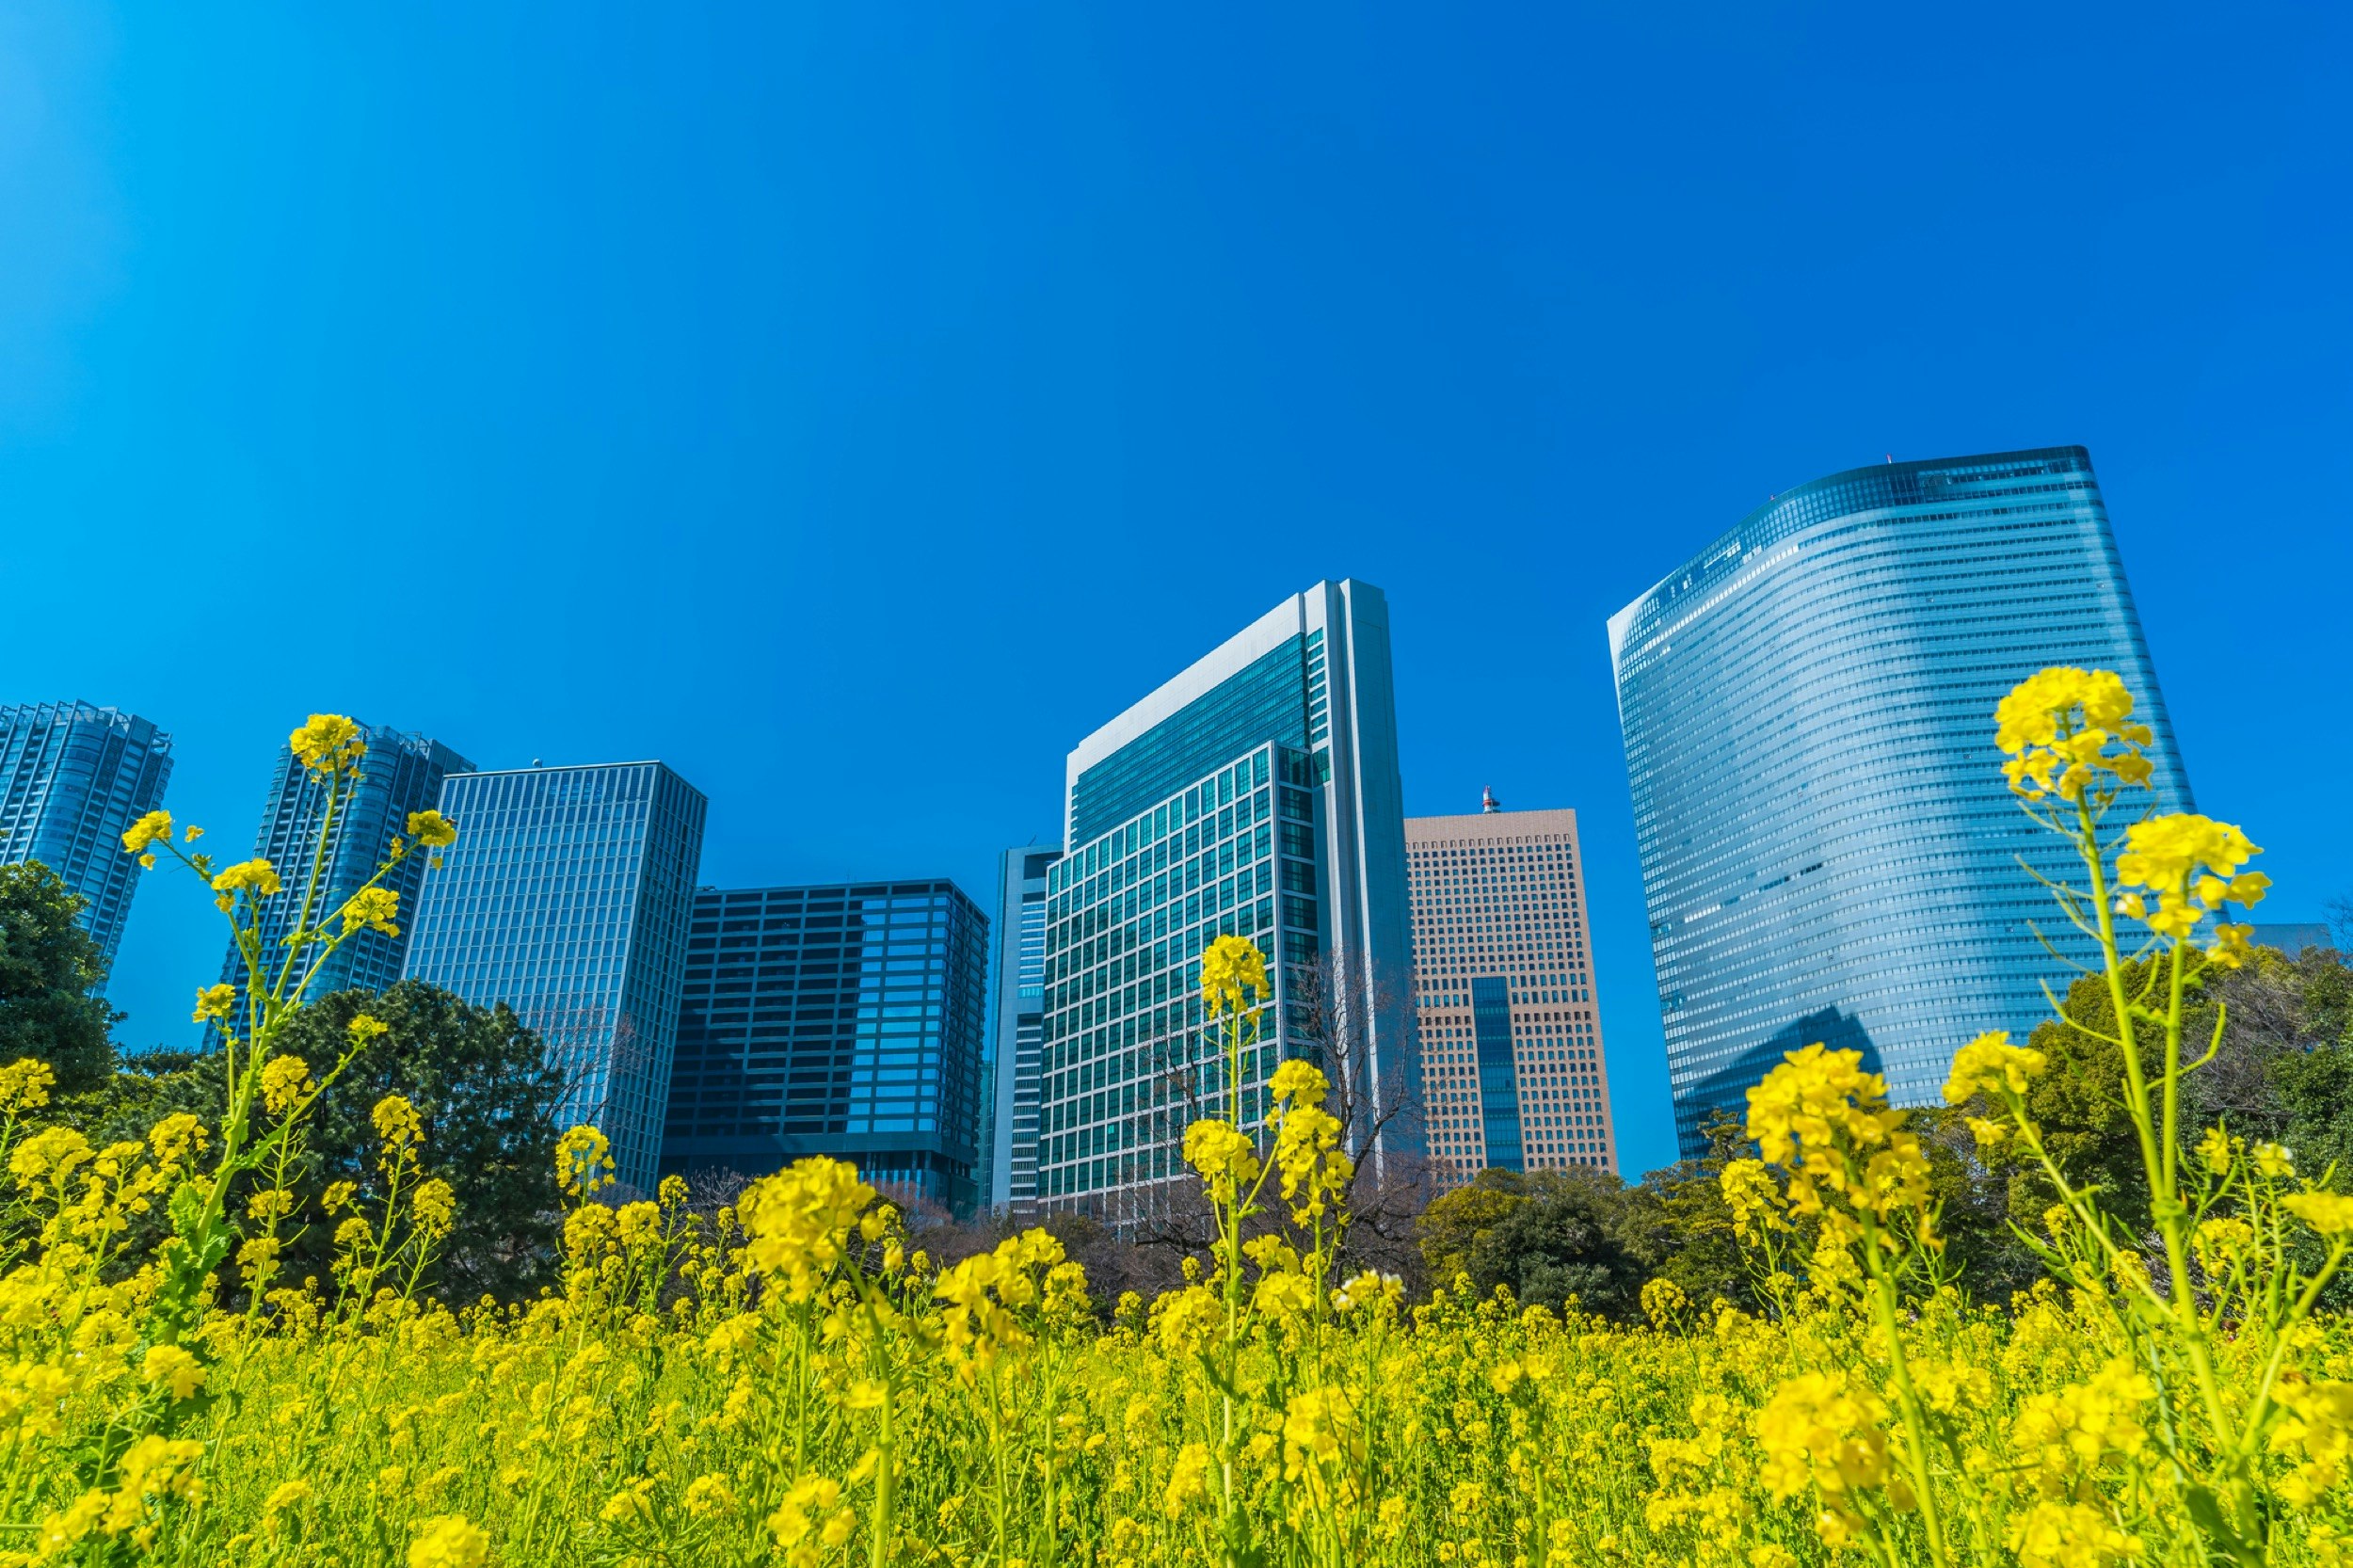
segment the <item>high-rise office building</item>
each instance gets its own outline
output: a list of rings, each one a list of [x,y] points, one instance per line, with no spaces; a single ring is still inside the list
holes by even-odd
[[[1386,602],[1377,588],[1343,580],[1293,596],[1080,743],[1066,760],[1065,857],[1048,871],[1039,1197],[1048,1208],[1086,1209],[1123,1223],[1166,1207],[1184,1170],[1178,1145],[1190,1119],[1226,1103],[1219,1046],[1204,1027],[1197,989],[1198,955],[1218,934],[1249,936],[1267,952],[1282,1005],[1267,1009],[1241,1088],[1245,1122],[1262,1125],[1266,1080],[1285,1056],[1317,1056],[1344,1093],[1352,1144],[1364,1160],[1419,1167],[1419,1117],[1388,1113],[1419,1094],[1410,1006],[1409,918]]]
[[[660,1169],[696,1178],[764,1176],[802,1157],[824,1155],[856,1163],[863,1178],[902,1201],[923,1200],[960,1213],[974,1204],[987,966],[988,918],[946,879],[738,890],[700,889],[696,895],[677,1050],[671,1069]]]
[[[1502,811],[1490,795],[1481,813],[1406,819],[1404,825],[1412,898],[1417,1006],[1427,1136],[1436,1186],[1457,1186],[1486,1167],[1530,1170],[1579,1165],[1609,1171],[1616,1165],[1606,1059],[1594,990],[1582,865],[1574,809]]]
[[[88,903],[81,919],[109,967],[117,952],[141,867],[122,847],[122,835],[139,817],[161,807],[172,764],[170,737],[148,720],[110,708],[77,701],[0,707],[0,862],[40,861]]]
[[[504,1001],[538,1034],[566,1080],[565,1122],[593,1122],[611,1141],[618,1179],[644,1193],[653,1187],[686,964],[688,931],[707,809],[705,797],[664,765],[651,761],[449,775],[438,808],[459,826],[457,842],[443,852],[444,868],[425,878],[404,972],[485,1006]]]
[[[438,807],[446,776],[473,771],[468,760],[436,740],[382,727],[362,725],[368,747],[361,766],[339,810],[326,852],[326,875],[320,914],[329,913],[374,874],[395,836],[404,836],[408,814]],[[322,965],[308,994],[321,997],[351,986],[380,991],[402,974],[430,856],[419,853],[397,862],[383,884],[400,896],[397,936],[365,929],[346,939]],[[288,747],[280,748],[253,853],[276,866],[290,889],[297,895],[309,875],[328,795]],[[297,896],[264,901],[260,913],[261,950],[268,961],[283,960],[283,941],[301,911]],[[246,966],[233,944],[225,955],[222,980],[237,989],[237,1003],[231,1016],[241,1032],[246,1016]],[[208,1045],[218,1040],[219,1026],[212,1023],[205,1032]]]
[[[991,991],[988,1057],[984,1070],[984,1182],[980,1199],[983,1208],[1028,1215],[1036,1205],[1036,1150],[1042,1064],[1046,882],[1048,871],[1061,856],[1060,846],[1031,845],[1003,851],[1000,856],[999,903]]]
[[[2189,810],[2191,798],[2087,452],[2071,447],[1861,468],[1780,494],[1615,616],[1609,626],[1679,1133],[1685,1151],[1698,1153],[1710,1114],[1732,1109],[1784,1053],[1813,1042],[1860,1049],[1903,1104],[1933,1099],[1956,1048],[1985,1029],[2025,1030],[2045,1014],[2041,985],[2067,978],[2034,929],[2069,957],[2090,963],[2092,954],[2019,863],[2061,881],[2080,875],[2068,846],[2026,819],[2006,788],[1993,741],[1994,706],[2020,680],[2047,665],[2100,667],[2119,672],[2154,732],[2152,804]]]

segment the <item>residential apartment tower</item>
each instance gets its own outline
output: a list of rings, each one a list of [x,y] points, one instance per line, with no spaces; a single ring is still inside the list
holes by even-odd
[[[408,815],[439,806],[446,777],[473,771],[471,762],[437,740],[383,727],[361,725],[368,747],[357,776],[345,792],[327,844],[322,912],[332,910],[375,874],[395,836],[406,835]],[[383,885],[399,894],[398,936],[364,929],[343,942],[323,963],[308,992],[315,997],[352,987],[381,990],[401,978],[430,856],[415,853],[395,864]],[[277,867],[290,890],[299,895],[317,847],[328,794],[288,747],[280,748],[253,850]],[[301,912],[297,895],[263,901],[260,907],[261,951],[269,961],[283,961],[283,942]],[[232,943],[225,955],[221,979],[238,991],[232,1017],[242,1032],[246,1016],[246,968],[241,952]],[[218,1040],[219,1025],[207,1026],[207,1045]]]
[[[110,967],[120,943],[141,867],[122,846],[122,834],[141,816],[161,807],[172,766],[171,738],[149,720],[111,708],[73,702],[0,707],[0,863],[38,861],[51,868],[86,904],[81,920]]]

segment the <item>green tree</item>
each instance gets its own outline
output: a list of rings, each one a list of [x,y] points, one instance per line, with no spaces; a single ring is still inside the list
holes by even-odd
[[[1491,1169],[1433,1203],[1424,1218],[1425,1255],[1436,1278],[1450,1280],[1456,1271],[1466,1273],[1481,1295],[1507,1285],[1522,1303],[1560,1308],[1573,1298],[1587,1311],[1623,1320],[1636,1315],[1644,1271],[1628,1239],[1625,1191],[1615,1176],[1581,1169],[1523,1173]]]
[[[1647,1174],[1640,1185],[1626,1192],[1627,1233],[1651,1275],[1673,1282],[1690,1301],[1704,1306],[1719,1299],[1754,1310],[1759,1306],[1721,1186],[1722,1170],[1733,1159],[1754,1155],[1737,1117],[1723,1113],[1704,1129],[1708,1142],[1707,1153]]]
[[[34,1056],[51,1064],[60,1093],[86,1090],[104,1082],[115,1056],[108,1033],[113,1015],[95,990],[105,975],[101,952],[78,920],[85,904],[48,866],[29,861],[0,866],[0,1064]]]
[[[2064,1018],[2048,1018],[2034,1028],[2028,1044],[2045,1056],[2047,1067],[2032,1083],[2025,1100],[2057,1165],[2072,1183],[2096,1185],[2105,1209],[2135,1232],[2149,1227],[2148,1181],[2126,1097],[2127,1077],[2111,995],[2105,976],[2084,975],[2073,982],[2063,1001]],[[1987,1176],[2003,1186],[2008,1220],[2039,1233],[2043,1214],[2057,1195],[2032,1163],[1996,1154]],[[2164,1038],[2159,1027],[2143,1020],[2136,1036],[2148,1072],[2161,1074]],[[2126,963],[2122,975],[2129,995],[2152,982],[2148,963]],[[1960,1109],[1965,1115],[1987,1116],[1993,1112],[1981,1096]]]
[[[370,1014],[390,1028],[361,1046],[315,1110],[308,1142],[318,1184],[347,1178],[366,1190],[375,1182],[376,1142],[369,1112],[387,1095],[402,1095],[414,1105],[424,1123],[424,1173],[451,1182],[457,1212],[440,1269],[440,1291],[448,1301],[471,1301],[487,1292],[512,1300],[552,1277],[561,1203],[553,1173],[557,1111],[565,1087],[537,1037],[503,1003],[485,1009],[422,981],[402,981],[379,994],[355,989],[321,997],[294,1017],[278,1048],[323,1068],[349,1048],[348,1024],[357,1014]],[[317,1224],[287,1254],[290,1276],[299,1278],[306,1268],[324,1275],[329,1225]]]

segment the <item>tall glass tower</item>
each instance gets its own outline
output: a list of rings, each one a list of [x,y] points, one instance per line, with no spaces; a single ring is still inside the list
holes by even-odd
[[[670,1076],[661,1161],[662,1175],[759,1176],[814,1154],[843,1160],[901,1202],[922,1201],[960,1213],[974,1204],[988,919],[952,882],[939,880],[734,890],[701,888],[696,895],[677,1049]]]
[[[74,701],[38,705],[0,706],[0,862],[40,861],[88,903],[81,919],[110,967],[117,951],[141,867],[122,847],[122,835],[139,817],[161,807],[172,764],[170,737],[150,721],[118,710]]]
[[[436,740],[382,727],[362,725],[368,746],[357,783],[345,797],[328,845],[323,910],[331,910],[373,875],[394,836],[405,834],[408,814],[439,806],[445,777],[473,771],[471,762]],[[306,885],[327,794],[286,746],[280,748],[253,853],[277,867],[292,894]],[[398,936],[364,930],[345,940],[322,967],[309,993],[317,997],[354,987],[381,991],[402,974],[429,856],[412,854],[393,868],[384,884],[399,895]],[[283,896],[263,903],[260,943],[265,957],[282,958],[282,941],[300,912],[299,896]],[[225,955],[222,980],[238,990],[233,1020],[246,1017],[246,967],[233,944]],[[218,1043],[219,1025],[206,1025],[206,1047]]]
[[[1264,1118],[1266,1080],[1284,1056],[1318,1055],[1353,1094],[1357,1151],[1375,1161],[1422,1154],[1418,1117],[1392,1115],[1369,1151],[1369,1127],[1419,1093],[1411,1015],[1408,897],[1386,602],[1378,588],[1349,581],[1321,584],[1288,600],[1080,744],[1066,760],[1066,856],[1048,872],[1039,1185],[1043,1203],[1125,1222],[1160,1210],[1185,1174],[1178,1149],[1188,1121],[1225,1103],[1218,1047],[1204,1029],[1196,984],[1199,953],[1219,934],[1250,936],[1269,953],[1282,1005],[1268,1008],[1241,1088],[1245,1121]]]
[[[1047,876],[1061,855],[1060,846],[1031,845],[1004,850],[1000,855],[999,898],[984,1105],[984,1185],[980,1199],[984,1208],[1028,1216],[1036,1207],[1037,1136],[1042,1064]]]
[[[440,871],[425,879],[404,971],[486,1007],[504,1000],[540,1036],[568,1085],[561,1117],[600,1126],[612,1143],[618,1179],[646,1193],[654,1181],[685,971],[689,923],[707,808],[706,797],[659,761],[449,775],[442,785],[440,808],[460,829]]]
[[[1745,1092],[1787,1051],[1813,1042],[1861,1049],[1904,1104],[1933,1099],[1956,1048],[1987,1028],[2029,1028],[2044,1012],[2041,984],[2067,979],[2034,931],[2080,962],[2091,955],[2018,861],[2056,879],[2078,874],[2064,844],[2028,822],[2006,789],[1993,742],[1993,707],[2021,678],[2048,665],[2104,667],[2120,673],[2154,732],[2152,806],[2188,810],[2191,798],[2087,451],[2072,447],[1855,469],[1781,494],[1610,619],[1609,626],[1680,1140],[1694,1154],[1712,1112],[1743,1106]]]

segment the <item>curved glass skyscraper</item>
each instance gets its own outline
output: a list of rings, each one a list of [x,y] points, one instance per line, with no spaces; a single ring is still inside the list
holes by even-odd
[[[2067,980],[2028,922],[2078,960],[2090,954],[2018,860],[2057,879],[2073,874],[2066,844],[2031,824],[2006,790],[1993,740],[1993,706],[2024,675],[2057,664],[2119,671],[2154,731],[2154,805],[2191,809],[2186,783],[2086,450],[2071,447],[1859,469],[1779,495],[1609,620],[1609,625],[1680,1140],[1693,1153],[1712,1112],[1743,1107],[1745,1092],[1786,1051],[1816,1041],[1860,1048],[1903,1104],[1935,1097],[1955,1048],[1986,1028],[2027,1029],[2044,1014],[2041,985]]]

